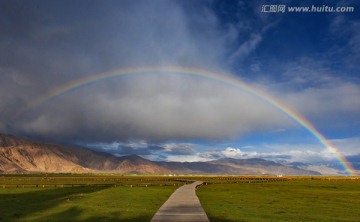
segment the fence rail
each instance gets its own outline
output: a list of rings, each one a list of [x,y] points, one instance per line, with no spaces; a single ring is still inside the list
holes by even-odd
[[[0,188],[15,187],[19,188],[32,187],[44,188],[53,187],[62,187],[60,188],[67,187],[142,187],[161,186],[180,186],[184,184],[182,183],[147,183],[127,184],[123,184],[119,183],[113,184],[81,184],[75,183],[77,184],[0,184]]]
[[[50,187],[121,187],[119,186],[128,187],[169,186],[179,186],[197,181],[204,181],[204,185],[215,184],[253,183],[261,183],[278,182],[300,180],[324,180],[333,181],[335,180],[360,181],[360,177],[296,177],[286,176],[282,177],[276,176],[208,176],[183,177],[181,176],[168,178],[160,177],[139,178],[137,177],[132,178],[122,177],[115,178],[107,177],[56,177],[12,177],[2,176],[0,179],[0,188],[13,187],[21,188],[30,187],[37,187],[41,188]]]

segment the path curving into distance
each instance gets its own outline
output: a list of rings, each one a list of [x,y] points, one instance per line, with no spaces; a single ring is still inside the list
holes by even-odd
[[[196,195],[195,190],[197,186],[202,184],[204,182],[198,181],[191,184],[184,185],[177,189],[161,207],[154,216],[150,222],[165,222],[174,221],[179,222],[183,221],[200,222],[210,222],[206,214],[201,205],[200,201]]]

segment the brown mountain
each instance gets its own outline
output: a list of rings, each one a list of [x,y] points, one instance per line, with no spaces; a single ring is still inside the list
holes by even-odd
[[[57,144],[47,143],[43,143],[28,139],[21,139],[11,136],[0,134],[0,172],[13,173],[22,173],[26,172],[31,173],[37,172],[60,173],[93,173],[97,172],[130,173],[137,173],[142,174],[146,173],[159,174],[163,174],[170,173],[170,171],[138,156],[131,156],[127,158],[119,158],[107,153],[97,152],[86,148],[76,147],[69,147]]]
[[[244,174],[251,175],[267,174],[302,175],[316,175],[320,173],[313,171],[305,170],[290,166],[286,166],[275,162],[261,159],[233,159],[229,158],[206,162],[159,162],[147,160],[136,155],[117,157],[107,153],[97,152],[86,148],[76,147],[70,147],[57,144],[40,142],[29,139],[22,139],[7,135],[0,134],[0,172],[7,173],[97,173],[101,172],[125,174],[125,173],[144,174],[224,174],[242,175]]]

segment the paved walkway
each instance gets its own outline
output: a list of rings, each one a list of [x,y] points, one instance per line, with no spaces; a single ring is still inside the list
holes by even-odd
[[[201,206],[200,202],[195,192],[195,188],[199,185],[203,183],[203,182],[198,181],[191,184],[185,185],[177,189],[162,206],[157,212],[152,219],[151,222],[170,222],[168,221],[177,222],[185,221],[190,222],[210,222],[206,214]]]

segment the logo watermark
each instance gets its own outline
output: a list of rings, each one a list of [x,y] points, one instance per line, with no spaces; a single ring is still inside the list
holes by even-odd
[[[292,13],[351,13],[355,11],[355,7],[350,6],[346,6],[338,7],[324,5],[320,6],[314,6],[316,5],[308,6],[296,6],[276,5],[262,5],[261,10],[262,13],[283,13],[287,12]]]

